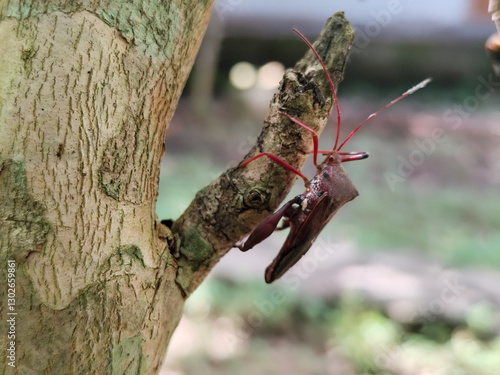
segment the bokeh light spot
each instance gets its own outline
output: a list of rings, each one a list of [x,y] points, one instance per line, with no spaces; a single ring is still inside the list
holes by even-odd
[[[257,84],[259,88],[269,90],[278,87],[280,81],[284,73],[285,69],[281,63],[272,61],[266,64],[259,68],[257,75]]]
[[[238,89],[243,90],[249,89],[255,85],[257,78],[257,72],[254,66],[247,62],[239,62],[232,67],[229,73],[229,78],[232,85]]]

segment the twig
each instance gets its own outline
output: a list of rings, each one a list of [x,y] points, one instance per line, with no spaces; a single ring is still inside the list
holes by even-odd
[[[260,222],[274,211],[286,196],[297,176],[266,158],[262,158],[243,168],[230,168],[217,179],[197,193],[190,205],[182,215],[173,225],[172,230],[177,239],[177,247],[174,253],[178,267],[176,281],[185,296],[189,296],[202,281],[220,258]],[[309,50],[294,68],[287,70],[271,102],[269,112],[264,122],[264,126],[257,142],[244,160],[258,153],[265,151],[272,152],[300,170],[312,149],[312,139],[309,133],[289,121],[285,116],[278,114],[280,110],[292,115],[319,133],[321,132],[333,107],[332,93],[327,78],[313,53]],[[336,86],[342,79],[346,60],[354,35],[353,29],[345,18],[343,12],[338,12],[330,18],[315,44],[315,48],[323,59]]]

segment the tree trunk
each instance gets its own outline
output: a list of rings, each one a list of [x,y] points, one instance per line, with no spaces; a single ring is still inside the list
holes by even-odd
[[[157,374],[171,336],[181,316],[185,298],[197,287],[220,257],[280,203],[296,178],[268,161],[254,162],[246,168],[232,168],[199,194],[171,230],[158,222],[154,211],[158,188],[158,178],[166,131],[205,30],[214,1],[175,0],[167,3],[143,1],[31,2],[0,0],[0,154],[0,278],[7,281],[0,290],[2,327],[0,367],[1,373],[38,374]],[[333,105],[324,73],[310,52],[294,69],[288,71],[275,98],[263,132],[251,153],[263,150],[276,153],[298,168],[304,163],[311,143],[309,134],[293,126],[275,111],[282,108],[320,132]],[[339,83],[353,32],[341,13],[332,18],[316,47]]]
[[[184,298],[174,282],[177,269],[168,249],[170,235],[168,229],[158,222],[154,210],[158,189],[159,171],[167,128],[192,65],[207,24],[214,1],[175,0],[166,2],[138,1],[29,2],[14,0],[0,2],[0,36],[2,51],[0,58],[0,227],[2,349],[0,373],[29,374],[156,374],[161,364],[170,338],[181,316]],[[15,260],[15,315],[7,315],[7,260]],[[15,362],[5,357],[8,342],[5,321],[15,317]]]

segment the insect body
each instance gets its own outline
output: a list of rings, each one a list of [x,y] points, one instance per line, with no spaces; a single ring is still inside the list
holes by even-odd
[[[342,147],[364,124],[392,105],[426,85],[431,79],[426,79],[403,94],[369,117],[356,127],[341,145],[337,147],[340,133],[340,111],[333,83],[321,58],[311,44],[301,33],[294,29],[314,53],[321,64],[330,83],[336,107],[338,120],[336,142],[332,151],[319,151],[317,133],[306,125],[284,112],[278,111],[281,115],[285,116],[291,121],[312,133],[314,146],[313,155],[317,171],[315,175],[310,181],[299,171],[273,154],[265,152],[257,155],[241,164],[242,168],[255,159],[266,156],[295,173],[304,180],[306,191],[291,200],[257,226],[244,243],[236,245],[240,250],[245,251],[249,250],[272,234],[275,230],[290,227],[290,231],[280,251],[277,256],[266,270],[265,277],[266,282],[270,283],[279,278],[303,256],[310,248],[321,231],[342,206],[356,197],[358,193],[342,165],[343,162],[365,159],[369,155],[365,152],[341,152]],[[318,154],[326,155],[325,161],[318,165],[317,159]],[[281,219],[283,219],[281,227],[277,227]]]

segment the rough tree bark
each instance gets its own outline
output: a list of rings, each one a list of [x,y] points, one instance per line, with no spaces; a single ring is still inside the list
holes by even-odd
[[[158,223],[154,210],[158,187],[158,178],[166,131],[201,41],[214,1],[175,0],[167,2],[145,1],[12,1],[0,1],[0,37],[2,49],[0,56],[0,221],[2,322],[6,319],[6,279],[7,259],[16,260],[16,374],[121,374],[156,373],[164,357],[168,341],[180,318],[184,299],[175,284],[175,263],[169,252],[167,229]],[[1,373],[10,368],[5,362],[6,324],[2,324]]]
[[[7,353],[7,313],[15,311],[15,368],[10,367],[4,354],[0,358],[1,373],[36,374],[155,374],[159,369],[171,336],[181,316],[184,300],[200,283],[220,257],[280,203],[296,177],[263,159],[243,169],[232,169],[201,191],[181,218],[174,223],[173,232],[157,220],[155,210],[160,162],[164,149],[163,140],[208,21],[213,1],[174,0],[167,2],[142,1],[38,1],[0,0],[0,160],[0,278],[7,281],[8,260],[15,261],[15,305],[7,304],[7,286],[1,287],[1,352]],[[304,163],[311,144],[309,135],[275,113],[282,108],[320,132],[332,107],[331,93],[319,65],[309,52],[294,69],[288,71],[274,100],[263,131],[252,153],[262,150],[274,152],[298,168]],[[346,55],[352,39],[352,30],[341,13],[332,18],[317,47],[337,83],[341,79]]]

